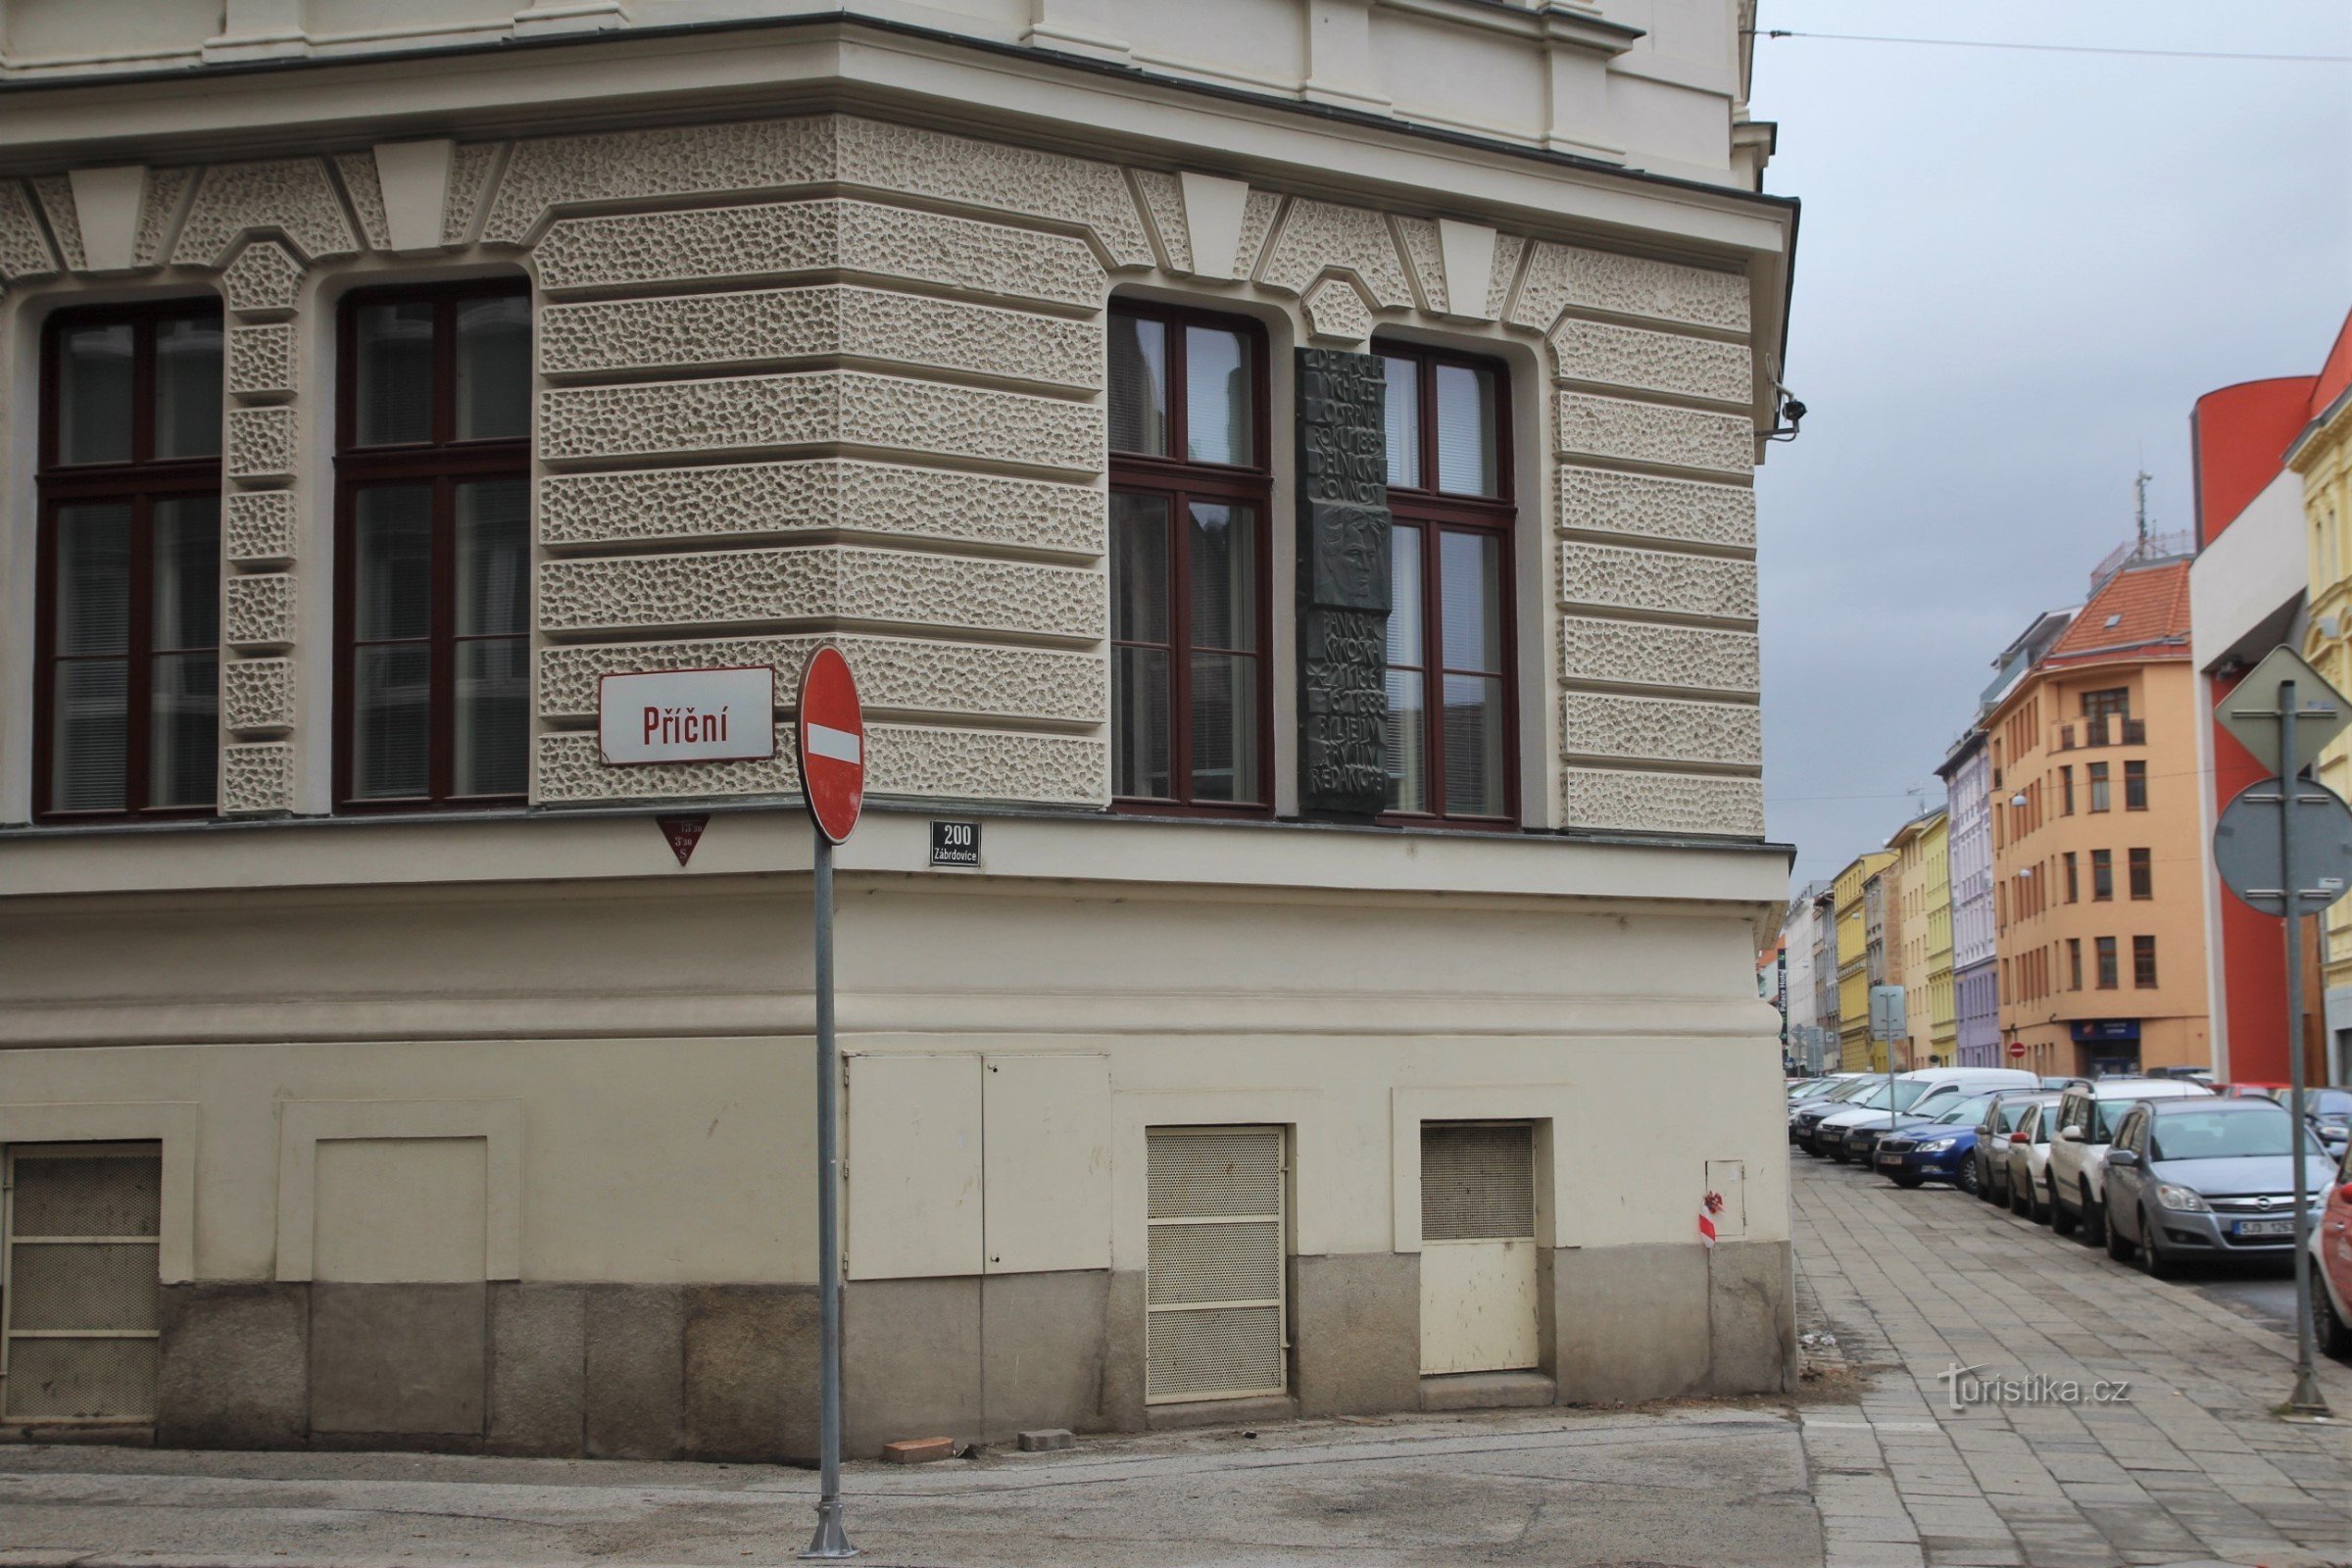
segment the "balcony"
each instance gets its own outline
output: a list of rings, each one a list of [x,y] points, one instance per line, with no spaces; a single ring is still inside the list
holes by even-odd
[[[2104,715],[2082,720],[2078,743],[2078,726],[2071,724],[2059,726],[2056,750],[2062,752],[2118,745],[2138,746],[2146,744],[2146,725],[2143,719]]]

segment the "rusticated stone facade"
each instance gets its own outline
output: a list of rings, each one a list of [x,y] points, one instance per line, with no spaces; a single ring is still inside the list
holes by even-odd
[[[305,474],[332,400],[311,377],[322,321],[301,312],[309,269],[390,246],[394,215],[441,234],[447,255],[522,267],[537,284],[539,614],[542,801],[628,798],[652,787],[642,774],[580,775],[577,703],[550,701],[556,677],[613,637],[650,658],[710,650],[714,636],[770,626],[909,649],[954,646],[995,668],[1016,652],[1005,636],[1055,641],[1070,694],[1003,716],[1053,716],[1051,776],[993,780],[986,798],[1104,802],[1102,305],[1116,287],[1230,273],[1246,297],[1292,302],[1314,343],[1354,350],[1391,324],[1524,340],[1555,381],[1517,393],[1544,402],[1550,475],[1524,499],[1523,524],[1555,537],[1559,594],[1545,613],[1553,656],[1521,674],[1522,745],[1551,748],[1557,793],[1529,808],[1530,825],[1757,835],[1749,297],[1742,273],[990,141],[843,114],[456,144],[435,163],[443,183],[418,195],[411,157],[386,180],[383,150],[147,172],[140,185],[135,267],[169,254],[182,273],[218,270],[229,309],[227,639],[237,657],[282,661],[274,699],[226,710],[229,752],[301,731],[299,671],[324,658],[328,582],[306,566],[304,541],[320,536],[325,476]],[[87,266],[69,182],[0,180],[0,272],[36,277]],[[283,796],[239,792],[242,809],[289,810],[322,796],[294,782],[317,747],[296,749]],[[1672,695],[1632,722],[1610,689],[1629,684]],[[1598,757],[1642,769],[1597,792],[1590,763]],[[241,727],[260,710],[273,739]]]

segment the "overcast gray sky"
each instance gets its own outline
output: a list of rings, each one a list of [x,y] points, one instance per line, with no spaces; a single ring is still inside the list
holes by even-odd
[[[2235,381],[2316,370],[2352,300],[2352,66],[2114,57],[1759,38],[1753,112],[1782,127],[1767,188],[1803,200],[1787,383],[1810,408],[1800,440],[1776,444],[1759,477],[1768,831],[1798,846],[1797,883],[1828,877],[1912,813],[1911,788],[1942,800],[1934,771],[1990,675],[1988,661],[2041,609],[2081,601],[2090,568],[2132,530],[2132,475],[2149,469],[2151,524],[2167,531],[2191,526],[2187,418],[2198,394]],[[2352,7],[2343,0],[1987,0],[1935,7],[1904,0],[1762,0],[1761,29],[2202,50],[2352,55]]]

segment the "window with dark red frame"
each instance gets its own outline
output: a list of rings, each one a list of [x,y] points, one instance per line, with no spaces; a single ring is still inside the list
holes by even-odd
[[[1261,331],[1246,319],[1121,302],[1109,321],[1109,397],[1113,794],[1123,806],[1261,815],[1271,809],[1268,548],[1270,472],[1267,456],[1265,349]]]
[[[521,282],[357,292],[342,307],[338,419],[338,801],[347,809],[496,805],[524,797],[528,777],[530,306]]]
[[[1507,824],[1517,820],[1512,561],[1516,512],[1511,498],[1507,376],[1498,363],[1404,345],[1381,344],[1387,371],[1387,443],[1392,532],[1393,596],[1389,627],[1389,814],[1395,818]]]
[[[44,331],[37,482],[39,504],[36,554],[35,815],[43,820],[117,820],[211,812],[217,804],[223,325],[217,301],[183,301],[57,315]]]

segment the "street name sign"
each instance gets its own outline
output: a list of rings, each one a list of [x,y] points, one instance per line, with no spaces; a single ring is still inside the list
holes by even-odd
[[[804,671],[798,707],[797,726],[801,766],[808,810],[819,831],[834,845],[847,840],[860,815],[865,775],[865,732],[858,691],[847,662],[836,648],[817,649]]]
[[[774,670],[763,665],[752,667],[673,670],[608,674],[599,683],[599,738],[603,760],[612,766],[766,759],[774,756]]]
[[[2352,725],[2352,704],[2292,649],[2281,644],[2271,653],[2216,707],[2216,719],[2273,774],[2282,771],[2278,692],[2281,681],[2293,680],[2298,720],[2295,754],[2305,764],[2316,761],[2322,749]]]

